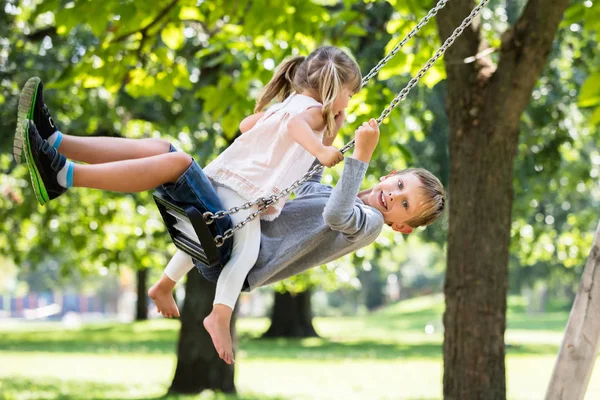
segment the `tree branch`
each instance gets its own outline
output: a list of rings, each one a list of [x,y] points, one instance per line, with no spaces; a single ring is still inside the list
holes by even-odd
[[[502,127],[495,130],[500,134],[518,135],[520,116],[528,103],[532,90],[549,55],[558,25],[570,0],[529,0],[523,10],[514,27],[503,33],[499,64],[495,69],[489,57],[483,57],[470,64],[458,63],[446,63],[449,104],[460,104],[460,107],[450,107],[448,111],[452,127],[459,133],[465,124],[478,123],[480,118],[487,119],[502,115],[501,123]],[[484,50],[487,46],[480,33],[480,22],[476,19],[446,52],[446,60],[463,60]],[[441,40],[447,38],[469,13],[474,5],[474,0],[453,0],[451,4],[439,13],[437,20]],[[486,106],[488,98],[493,98],[493,107],[488,110]],[[470,110],[470,116],[463,113],[460,108]],[[482,107],[486,108],[487,114],[482,116]]]
[[[39,41],[43,39],[47,36],[55,36],[57,33],[57,28],[54,26],[49,26],[44,28],[34,31],[27,35],[25,35],[26,39],[34,42]]]
[[[446,51],[445,60],[463,60],[481,52],[487,46],[481,38],[480,31],[480,18],[478,15],[449,49]],[[436,20],[438,27],[441,42],[445,41],[469,14],[475,5],[474,0],[453,0],[445,8],[440,11]],[[446,63],[446,69],[448,77],[449,90],[463,90],[471,88],[475,85],[479,63]],[[455,82],[460,87],[452,87]]]
[[[142,35],[146,35],[148,31],[170,12],[173,7],[177,4],[179,0],[172,0],[155,18],[155,19],[146,26],[138,30],[127,33],[120,36],[112,40],[111,43],[121,42],[132,35],[136,33],[142,33]]]
[[[502,43],[500,51],[500,59],[497,71],[491,82],[490,95],[498,96],[498,100],[509,114],[504,116],[509,120],[513,118],[518,121],[518,117],[525,108],[528,102],[533,88],[549,56],[557,29],[564,13],[569,4],[570,0],[529,0],[514,27],[506,31],[502,36]],[[505,89],[510,86],[510,90]]]

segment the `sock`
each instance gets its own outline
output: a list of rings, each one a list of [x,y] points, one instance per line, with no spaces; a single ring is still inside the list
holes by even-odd
[[[58,149],[62,141],[62,133],[59,131],[55,131],[47,140],[48,142],[53,148]]]
[[[72,187],[73,183],[73,174],[74,166],[73,162],[67,161],[63,168],[58,172],[57,179],[59,185],[67,189]]]

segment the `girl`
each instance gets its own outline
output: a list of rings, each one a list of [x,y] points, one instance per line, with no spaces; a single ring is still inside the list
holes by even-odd
[[[324,165],[330,167],[341,161],[344,157],[335,147],[323,145],[323,136],[333,137],[340,128],[349,98],[361,88],[361,75],[357,63],[343,51],[334,47],[321,47],[306,57],[292,57],[281,64],[258,100],[254,115],[248,117],[240,123],[241,136],[203,171],[188,155],[176,151],[164,141],[153,139],[138,140],[106,138],[80,138],[64,135],[57,131],[47,109],[43,103],[42,84],[38,80],[26,85],[19,106],[19,123],[15,140],[15,157],[24,150],[37,198],[42,204],[62,194],[71,186],[126,192],[137,192],[159,187],[176,200],[183,198],[207,200],[206,186],[197,185],[207,176],[214,183],[218,197],[226,208],[261,197],[277,194],[307,172],[315,157]],[[232,312],[249,270],[256,262],[260,245],[260,221],[256,219],[235,233],[232,257],[219,275],[213,309],[203,322],[221,358],[228,363],[234,363],[229,326]],[[168,316],[179,315],[171,296],[172,287],[194,266],[189,256],[179,252],[168,265],[162,278],[149,292],[160,312]],[[286,200],[282,199],[270,207],[261,217],[267,220],[276,219]],[[256,210],[256,206],[233,215],[233,224]],[[57,151],[58,147],[69,158],[97,165],[73,164]],[[274,97],[280,100],[266,111],[261,111]]]

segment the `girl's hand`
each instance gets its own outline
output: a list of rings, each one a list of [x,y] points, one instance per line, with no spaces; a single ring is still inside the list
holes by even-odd
[[[343,154],[336,148],[332,146],[324,146],[319,152],[317,156],[318,159],[321,164],[327,167],[333,167],[344,159]]]

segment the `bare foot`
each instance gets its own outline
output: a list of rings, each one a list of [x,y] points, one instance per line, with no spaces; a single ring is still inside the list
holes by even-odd
[[[230,333],[230,328],[226,318],[221,318],[213,311],[203,320],[203,325],[210,335],[216,350],[220,358],[224,360],[228,364],[232,364],[235,362],[232,348],[232,341]]]
[[[148,295],[154,302],[159,313],[169,318],[174,317],[179,317],[180,315],[177,305],[171,292],[176,284],[167,277],[164,274],[157,283],[148,290]]]

